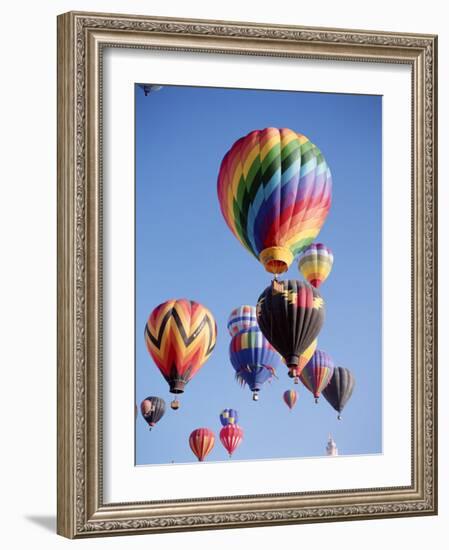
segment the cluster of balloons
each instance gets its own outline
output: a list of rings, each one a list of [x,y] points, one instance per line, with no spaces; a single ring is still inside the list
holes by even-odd
[[[227,325],[230,336],[229,356],[237,380],[243,385],[248,385],[256,402],[264,384],[272,380],[283,363],[287,366],[289,376],[297,384],[300,379],[317,401],[321,393],[340,415],[354,388],[354,377],[348,369],[336,367],[328,354],[317,348],[317,339],[325,320],[325,303],[318,290],[331,272],[334,258],[331,250],[323,244],[314,242],[326,220],[331,204],[332,176],[323,154],[306,136],[286,128],[268,128],[254,131],[236,141],[223,158],[219,171],[217,189],[221,211],[227,225],[238,240],[274,277],[271,283],[260,295],[256,306],[244,305],[232,310]],[[211,312],[200,303],[183,298],[164,302],[152,311],[145,326],[145,342],[149,353],[175,397],[171,403],[173,410],[180,407],[177,397],[210,357],[216,343],[217,327]],[[222,426],[219,438],[231,457],[243,439],[243,432],[238,424],[236,411],[226,408],[220,415]],[[189,444],[199,461],[203,461],[214,447],[215,435],[209,428],[199,428],[190,433]],[[141,412],[151,429],[165,414],[165,401],[159,397],[151,396],[142,401]],[[294,258],[299,256],[298,267],[305,280],[279,280],[278,276],[288,270]],[[287,390],[282,397],[291,410],[297,402],[296,390]],[[143,91],[149,93],[156,91],[157,85]]]
[[[220,414],[220,420],[222,427],[220,434],[220,441],[228,453],[229,459],[242,442],[244,436],[242,428],[238,425],[238,414],[236,410],[232,409],[224,409]],[[215,441],[215,435],[213,431],[208,428],[198,428],[193,430],[189,437],[189,444],[192,451],[199,461],[204,461],[214,447]]]
[[[238,372],[259,369],[267,362],[262,356],[261,348],[270,352],[270,361],[274,361],[275,351],[280,354],[289,371],[289,375],[296,383],[300,380],[312,393],[317,401],[322,391],[331,405],[340,413],[352,393],[355,379],[348,369],[335,368],[330,356],[317,348],[317,338],[324,323],[325,305],[318,289],[330,274],[334,258],[331,250],[322,243],[314,243],[327,217],[331,204],[332,179],[330,170],[322,153],[307,137],[288,128],[267,128],[253,131],[235,142],[223,158],[218,175],[217,192],[222,214],[229,228],[242,245],[274,276],[274,280],[260,295],[257,303],[254,327],[247,326],[238,333],[238,309],[235,322],[231,318],[228,324],[233,340],[246,331],[244,342],[250,341],[249,332],[261,333],[266,340],[259,340],[256,353],[245,348],[245,354],[240,353],[242,346],[237,342],[230,347],[231,362]],[[295,258],[300,255],[298,267],[305,280],[278,280],[278,275],[286,272]],[[283,397],[290,409],[296,404],[297,392],[286,391]],[[238,363],[234,358],[240,352]]]

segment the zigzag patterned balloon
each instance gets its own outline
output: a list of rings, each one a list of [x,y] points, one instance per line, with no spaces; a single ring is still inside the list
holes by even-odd
[[[275,274],[285,272],[295,257],[316,238],[327,216],[331,203],[332,178],[329,168],[320,150],[305,136],[286,128],[267,128],[263,130],[256,130],[235,142],[223,159],[220,167],[217,188],[220,207],[227,225],[240,242],[262,263],[267,271]]]
[[[185,386],[198,371],[210,356],[215,346],[217,331],[216,323],[210,311],[199,303],[185,299],[166,301],[156,307],[150,315],[145,327],[145,340],[147,348],[157,366],[169,385],[172,393],[182,393]]]

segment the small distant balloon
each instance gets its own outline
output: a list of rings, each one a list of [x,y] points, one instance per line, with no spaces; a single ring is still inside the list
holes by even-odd
[[[144,419],[147,423],[149,425],[150,429],[155,426],[158,421],[164,416],[166,408],[165,402],[162,398],[154,396],[147,396],[141,403],[141,412]]]
[[[220,414],[220,421],[222,425],[222,426],[226,426],[230,424],[237,424],[238,422],[238,414],[236,410],[232,409],[224,409]]]
[[[313,287],[318,288],[328,277],[332,269],[334,258],[332,251],[323,244],[318,243],[316,244],[311,244],[305,249],[298,262],[298,268],[304,277]]]
[[[138,86],[144,91],[145,96],[147,96],[151,93],[156,92],[162,89],[162,86],[153,84],[143,84]]]
[[[289,408],[291,410],[293,409],[296,404],[298,396],[297,392],[294,390],[286,390],[283,395],[283,399],[286,404]]]
[[[203,461],[213,449],[215,442],[215,435],[210,429],[206,428],[198,428],[193,431],[190,435],[189,440],[189,444],[192,451],[198,459],[199,461]]]
[[[321,393],[328,384],[333,374],[334,364],[330,356],[322,350],[316,350],[310,361],[303,370],[300,378],[305,387],[314,395],[316,404]]]
[[[228,424],[221,429],[220,434],[220,440],[222,444],[229,454],[230,459],[232,455],[242,442],[243,438],[243,431],[241,427],[235,424]]]
[[[335,367],[329,383],[323,390],[323,395],[329,403],[338,413],[338,419],[341,420],[341,412],[352,395],[355,384],[355,378],[349,369],[341,367]]]

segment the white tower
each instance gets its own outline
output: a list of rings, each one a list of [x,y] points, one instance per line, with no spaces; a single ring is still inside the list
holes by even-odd
[[[327,456],[338,456],[338,449],[334,440],[333,439],[331,434],[329,434],[328,438],[328,442],[326,448],[326,452]]]

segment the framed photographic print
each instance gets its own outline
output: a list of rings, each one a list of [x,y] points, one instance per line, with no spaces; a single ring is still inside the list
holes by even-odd
[[[73,538],[92,536],[435,514],[437,510],[436,410],[436,36],[70,12],[58,18],[58,533]]]

